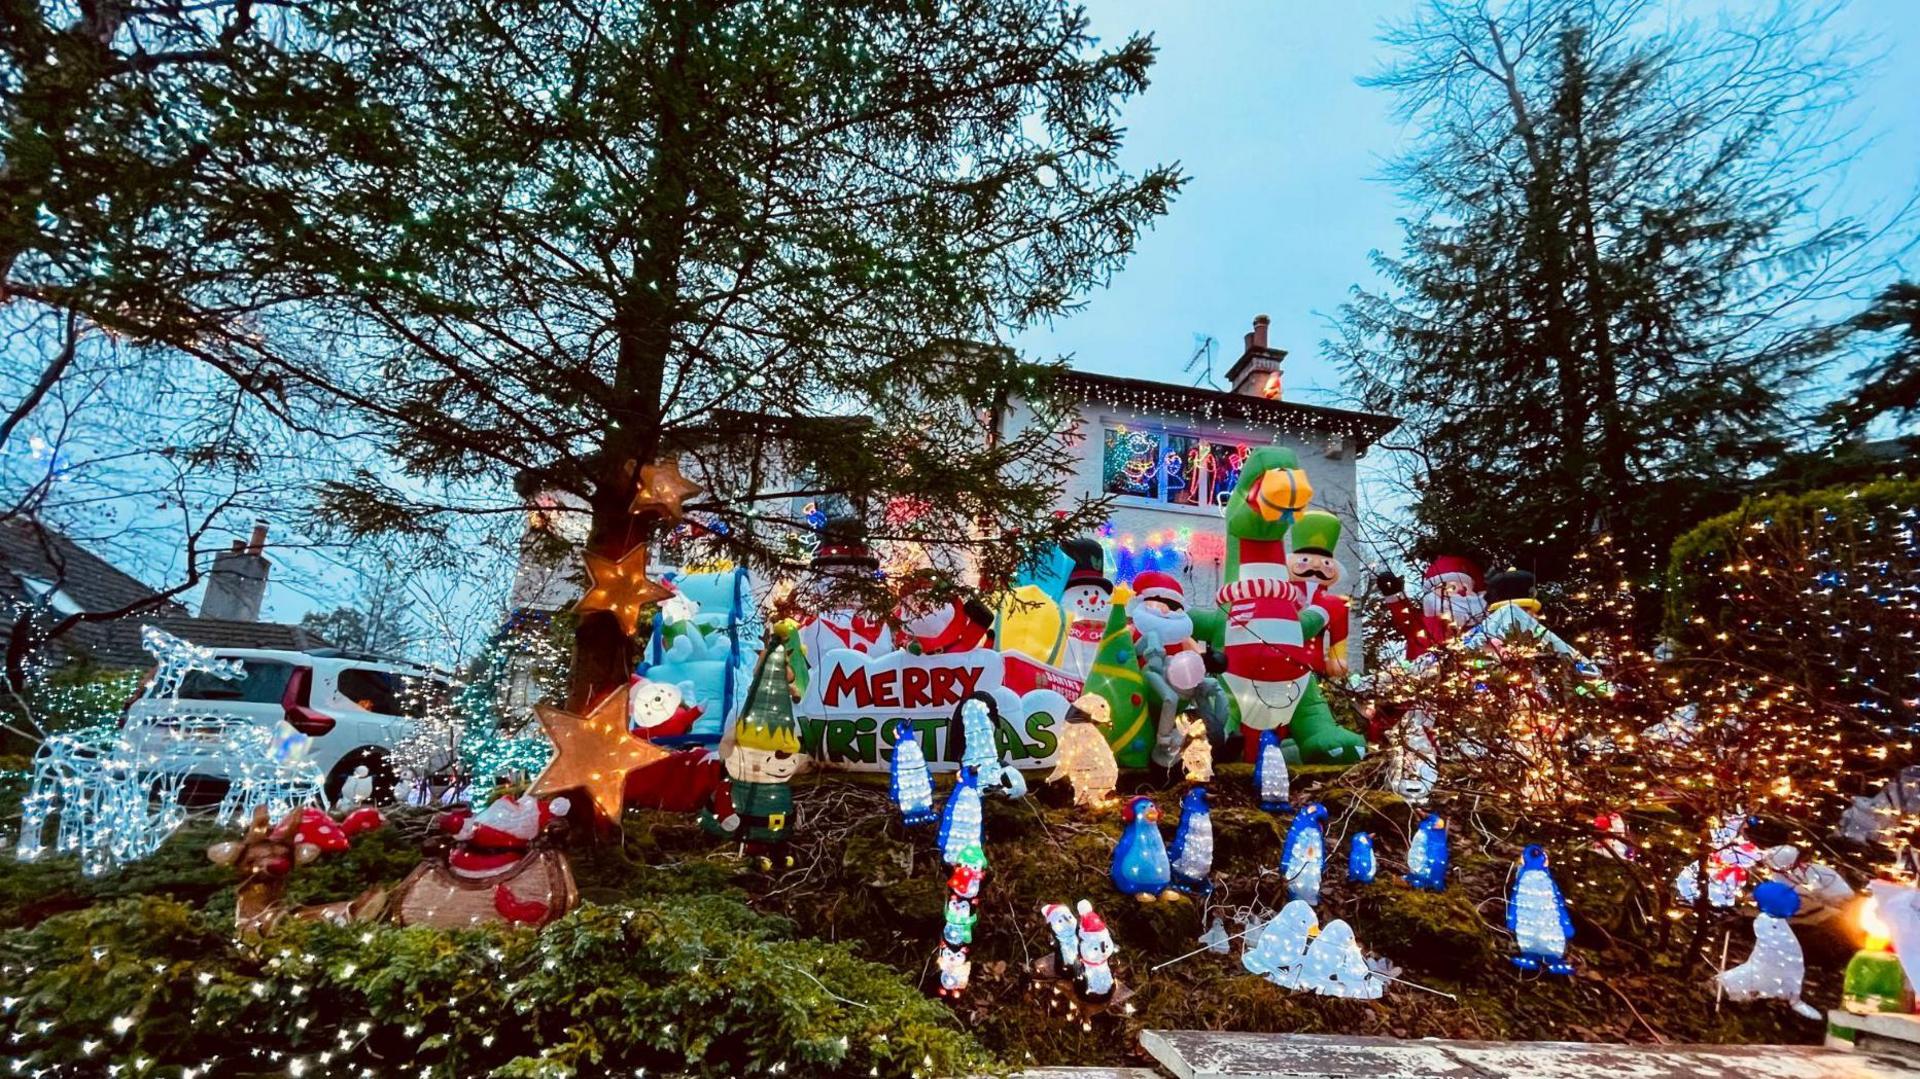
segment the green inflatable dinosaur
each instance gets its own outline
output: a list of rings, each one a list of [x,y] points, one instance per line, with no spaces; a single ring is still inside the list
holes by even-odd
[[[1222,676],[1238,724],[1252,745],[1261,730],[1273,729],[1292,736],[1286,744],[1289,759],[1309,763],[1353,763],[1366,755],[1365,738],[1337,724],[1317,684],[1306,643],[1325,630],[1325,615],[1307,604],[1287,574],[1285,541],[1296,513],[1306,508],[1312,489],[1292,449],[1264,445],[1251,451],[1225,504],[1227,547],[1219,614],[1204,618],[1196,611],[1196,632],[1225,653],[1226,671]]]

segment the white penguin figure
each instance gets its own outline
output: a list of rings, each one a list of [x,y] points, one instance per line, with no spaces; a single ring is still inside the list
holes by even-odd
[[[1079,981],[1085,995],[1091,998],[1104,998],[1112,994],[1116,983],[1109,962],[1117,950],[1111,934],[1102,918],[1093,908],[1089,901],[1082,899],[1075,905],[1079,916]]]
[[[1041,906],[1041,914],[1054,938],[1056,946],[1059,971],[1063,976],[1071,976],[1077,969],[1079,956],[1078,952],[1077,917],[1073,910],[1064,904],[1050,903]]]
[[[1754,898],[1761,912],[1754,920],[1755,945],[1746,961],[1719,974],[1718,981],[1730,1000],[1745,1001],[1757,998],[1773,998],[1786,1001],[1797,1015],[1810,1019],[1821,1019],[1821,1013],[1801,999],[1805,970],[1804,953],[1788,920],[1799,911],[1799,898],[1790,885],[1777,881],[1767,881],[1755,887]]]
[[[1290,800],[1290,783],[1284,754],[1276,732],[1264,730],[1260,735],[1254,773],[1254,783],[1257,802],[1264,812],[1278,812],[1288,807]]]
[[[1383,994],[1385,982],[1371,971],[1349,925],[1343,920],[1336,919],[1325,926],[1308,948],[1297,984],[1299,988],[1330,996],[1375,999]]]
[[[1243,952],[1243,965],[1249,972],[1262,975],[1281,987],[1296,988],[1311,938],[1318,929],[1317,916],[1310,905],[1299,899],[1288,903],[1252,937],[1254,943]]]

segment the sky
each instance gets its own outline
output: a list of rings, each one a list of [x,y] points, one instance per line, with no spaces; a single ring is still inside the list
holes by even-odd
[[[1285,368],[1288,398],[1340,405],[1345,379],[1320,351],[1333,317],[1356,283],[1373,284],[1368,252],[1398,250],[1400,203],[1379,175],[1405,138],[1386,92],[1357,85],[1386,55],[1377,38],[1382,26],[1416,10],[1414,0],[1219,0],[1200,4],[1136,0],[1086,0],[1095,34],[1117,41],[1134,30],[1151,33],[1160,51],[1149,89],[1126,107],[1124,163],[1131,168],[1178,160],[1191,182],[1108,287],[1092,295],[1082,312],[1019,338],[1020,349],[1033,356],[1065,355],[1076,368],[1178,382],[1199,333],[1217,338],[1216,379],[1237,356],[1254,314],[1272,317],[1270,342],[1290,352]],[[1865,71],[1859,86],[1859,123],[1877,139],[1848,173],[1853,203],[1901,203],[1920,182],[1920,0],[1852,0],[1832,22],[1837,34],[1860,37],[1892,58]],[[1702,13],[1771,10],[1771,2],[1687,3]]]

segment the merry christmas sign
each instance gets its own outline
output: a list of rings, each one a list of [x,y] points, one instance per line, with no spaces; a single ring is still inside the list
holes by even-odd
[[[948,727],[960,702],[974,692],[992,695],[1001,720],[995,735],[1003,763],[1023,770],[1052,766],[1057,749],[1057,725],[1063,722],[1068,700],[1061,688],[1076,688],[1071,677],[1024,660],[984,648],[931,656],[896,650],[877,658],[848,649],[835,649],[810,664],[807,692],[795,706],[804,751],[822,766],[858,770],[887,770],[898,720],[906,720],[931,769],[952,771],[960,760],[957,741],[948,737]]]

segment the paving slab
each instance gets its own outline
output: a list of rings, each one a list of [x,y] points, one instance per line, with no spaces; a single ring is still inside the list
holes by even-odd
[[[1706,1045],[1672,1046],[1579,1043],[1412,1040],[1315,1035],[1149,1030],[1141,1034],[1142,1047],[1176,1079],[1499,1079],[1513,1075],[1525,1079],[1920,1079],[1920,1070],[1898,1057],[1804,1046]]]
[[[1149,1068],[1117,1067],[1054,1067],[1019,1072],[1014,1074],[1014,1079],[1165,1079],[1161,1072]]]

